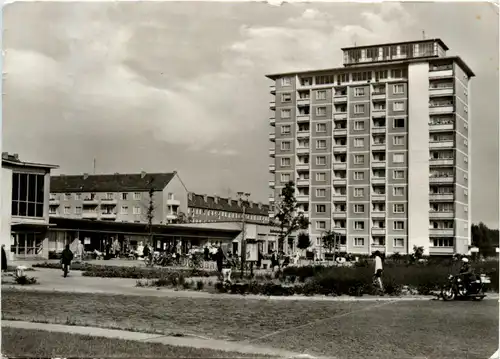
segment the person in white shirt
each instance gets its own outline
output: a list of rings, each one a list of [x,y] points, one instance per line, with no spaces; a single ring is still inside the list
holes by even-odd
[[[378,250],[374,253],[375,261],[375,268],[374,277],[379,286],[381,291],[383,291],[383,286],[381,276],[382,278],[383,266],[382,261],[381,254]]]

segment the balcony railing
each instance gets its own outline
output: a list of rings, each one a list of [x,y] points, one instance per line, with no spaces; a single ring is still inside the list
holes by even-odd
[[[296,185],[299,186],[309,186],[310,184],[310,179],[299,178],[298,180],[297,178]]]
[[[269,180],[269,187],[274,188],[275,186],[275,181],[273,180]]]
[[[454,194],[452,193],[430,193],[429,196],[430,200],[433,201],[453,201],[454,199]]]
[[[333,116],[335,120],[342,120],[347,119],[347,113],[345,112],[337,112],[336,114],[335,112]]]
[[[82,214],[82,218],[92,219],[96,219],[98,216],[97,212],[83,212]]]
[[[382,184],[386,182],[386,177],[374,176],[372,178],[372,183],[377,184]]]
[[[310,134],[309,130],[305,131],[298,131],[297,134],[297,138],[309,138]]]
[[[386,231],[386,229],[384,228],[379,228],[373,227],[371,231],[372,235],[385,235]]]
[[[435,229],[433,228],[429,230],[429,235],[435,237],[453,237],[454,235],[454,230],[453,228],[439,229]]]
[[[297,105],[306,105],[310,104],[310,98],[301,98],[297,99]]]
[[[347,96],[345,95],[337,96],[337,94],[334,98],[334,103],[346,103],[347,101]]]
[[[335,135],[339,135],[343,136],[342,135],[346,136],[347,134],[347,129],[345,128],[336,128],[333,130],[333,134]]]
[[[335,219],[346,219],[347,215],[345,211],[335,211],[332,213],[332,217]]]
[[[441,105],[431,104],[429,110],[429,114],[432,115],[440,114],[453,113],[454,111],[454,106],[453,104],[449,105]]]
[[[275,157],[276,151],[274,147],[270,148],[269,149],[269,154],[271,157]]]
[[[347,196],[345,195],[338,195],[334,194],[333,197],[333,202],[346,202],[347,198]]]
[[[445,159],[430,159],[429,162],[431,166],[453,166],[454,164],[454,159],[452,158],[449,158]]]
[[[274,101],[270,101],[270,107],[271,109],[275,109],[276,107],[276,102]]]
[[[336,185],[346,185],[347,181],[348,180],[344,177],[345,178],[338,177],[334,177],[333,180],[333,184]]]
[[[347,151],[347,147],[344,145],[334,145],[333,150],[334,153],[346,153]]]
[[[300,123],[309,122],[310,120],[310,114],[297,114],[297,122]]]
[[[432,96],[450,96],[454,94],[454,89],[452,88],[432,88],[432,86],[429,90],[429,95]]]
[[[372,129],[372,133],[385,133],[386,131],[386,127],[385,125],[383,126],[373,126]]]
[[[274,85],[270,85],[270,92],[271,94],[275,94],[276,92],[276,86]]]
[[[432,184],[438,184],[453,183],[455,180],[454,175],[451,174],[446,176],[445,175],[441,176],[430,176],[429,181]]]
[[[372,201],[385,201],[386,199],[386,194],[384,193],[372,193],[371,195]]]
[[[432,131],[437,131],[454,130],[454,122],[446,123],[432,123],[432,121],[429,125],[429,130]]]
[[[117,215],[116,213],[110,213],[104,212],[106,213],[101,213],[101,218],[104,219],[116,219]]]
[[[301,146],[302,147],[297,147],[297,153],[302,154],[304,154],[309,153],[310,149],[311,148],[307,147]]]
[[[453,70],[451,69],[442,69],[438,70],[430,70],[429,74],[429,78],[433,79],[434,78],[442,78],[453,77]]]
[[[343,170],[347,169],[347,163],[345,162],[333,162],[333,168],[337,170]]]
[[[429,217],[432,218],[441,218],[450,219],[454,218],[454,211],[431,211],[433,210],[429,211]]]
[[[274,132],[270,132],[272,133],[269,133],[269,140],[274,142],[276,138],[276,134]]]
[[[275,172],[276,168],[275,164],[270,164],[269,167],[269,171],[273,173]]]
[[[273,117],[271,117],[269,118],[270,124],[271,126],[275,126],[276,122],[274,115]]]
[[[451,140],[445,139],[446,140],[436,141],[430,141],[429,144],[429,148],[432,149],[441,149],[448,148],[450,149],[454,147],[454,141],[452,138]]]
[[[297,164],[296,162],[296,169],[299,170],[305,170],[309,169],[310,165],[309,163],[302,163],[298,162]]]

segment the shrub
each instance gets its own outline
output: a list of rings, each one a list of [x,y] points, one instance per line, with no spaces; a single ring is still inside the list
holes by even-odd
[[[17,276],[17,274],[14,278],[15,282],[20,285],[30,285],[35,284],[37,283],[37,279],[34,277],[29,277],[25,275]]]
[[[123,278],[138,279],[142,278],[147,279],[151,279],[162,278],[171,275],[173,272],[183,276],[184,278],[196,276],[197,277],[207,277],[212,275],[216,275],[215,272],[210,272],[198,270],[180,269],[154,268],[126,267],[112,266],[90,265],[82,274],[82,276],[109,278]],[[71,268],[73,269],[73,264]]]

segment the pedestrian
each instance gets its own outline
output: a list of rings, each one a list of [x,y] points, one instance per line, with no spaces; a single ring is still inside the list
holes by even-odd
[[[65,274],[64,275],[65,277],[68,272],[69,272],[71,263],[74,257],[73,253],[70,249],[70,246],[67,244],[61,255],[61,260],[62,268]]]
[[[375,265],[374,280],[378,285],[381,291],[383,292],[383,286],[381,276],[382,278],[383,269],[383,265],[380,251],[376,251],[374,254],[375,260]]]
[[[257,267],[259,270],[262,264],[262,261],[263,257],[262,253],[259,248],[258,255],[257,263]]]
[[[275,249],[272,253],[271,258],[271,268],[274,273],[274,271],[275,267],[279,265],[278,258],[276,250]]]
[[[219,273],[222,273],[224,256],[224,253],[221,247],[219,247],[216,254],[216,259],[217,269]]]
[[[2,244],[1,249],[1,268],[2,272],[7,272],[7,258],[5,250],[5,245]]]

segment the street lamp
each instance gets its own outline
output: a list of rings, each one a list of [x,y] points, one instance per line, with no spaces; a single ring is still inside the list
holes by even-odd
[[[238,192],[237,191],[237,196],[239,200],[242,200],[242,230],[241,253],[241,277],[243,278],[244,267],[244,263],[246,256],[246,208],[248,205],[248,200],[250,196],[250,193]]]

